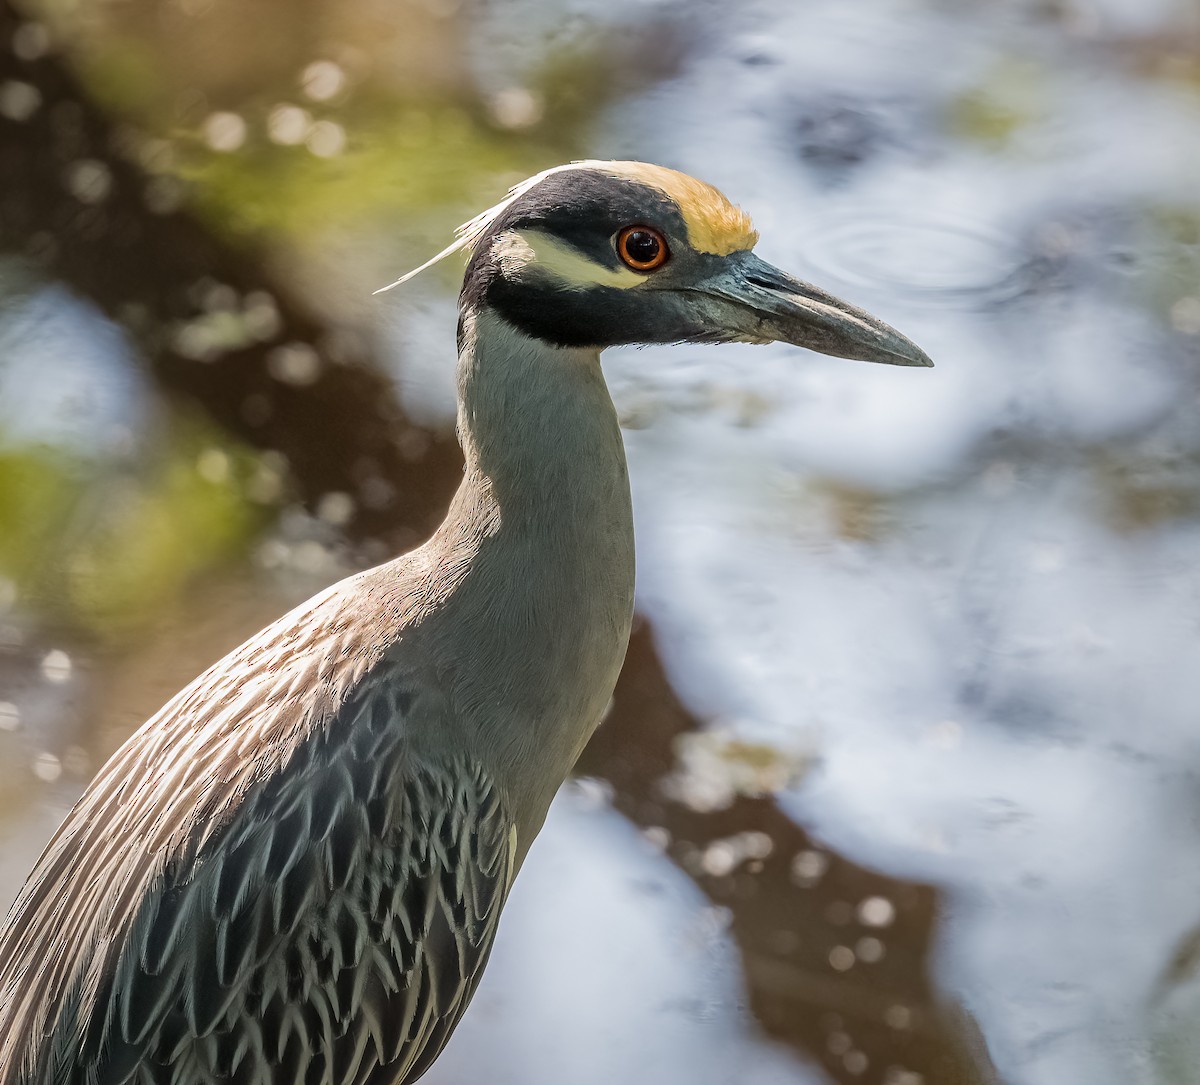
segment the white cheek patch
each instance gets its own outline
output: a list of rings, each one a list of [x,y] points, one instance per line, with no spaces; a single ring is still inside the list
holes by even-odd
[[[525,272],[550,276],[567,289],[585,289],[597,286],[625,289],[634,288],[646,282],[647,276],[625,268],[614,268],[598,263],[568,244],[543,231],[538,230],[509,231],[499,234],[492,243],[492,250],[498,257],[505,277],[520,278]]]

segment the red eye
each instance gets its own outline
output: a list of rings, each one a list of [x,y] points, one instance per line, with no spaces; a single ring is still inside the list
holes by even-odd
[[[618,234],[616,240],[616,247],[618,255],[627,266],[636,271],[643,272],[652,271],[664,265],[670,255],[665,237],[656,229],[641,224],[623,228]]]

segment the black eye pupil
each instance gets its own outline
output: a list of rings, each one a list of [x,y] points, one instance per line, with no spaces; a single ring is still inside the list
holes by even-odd
[[[643,230],[637,230],[631,232],[626,239],[625,246],[628,257],[640,263],[649,263],[657,259],[660,251],[660,241],[654,234]]]

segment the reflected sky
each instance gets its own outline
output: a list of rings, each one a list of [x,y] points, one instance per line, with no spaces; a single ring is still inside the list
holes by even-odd
[[[556,802],[506,907],[504,943],[498,944],[469,1016],[427,1080],[447,1084],[471,1078],[481,1046],[507,1052],[503,1064],[490,1068],[490,1080],[501,1083],[569,1081],[594,1085],[620,1080],[650,1080],[667,1085],[720,1085],[736,1079],[751,1085],[818,1085],[821,1073],[762,1040],[744,1005],[745,995],[722,909],[712,907],[683,874],[662,862],[660,850],[610,810],[595,790],[570,784]],[[510,997],[514,989],[527,993],[519,1001]]]

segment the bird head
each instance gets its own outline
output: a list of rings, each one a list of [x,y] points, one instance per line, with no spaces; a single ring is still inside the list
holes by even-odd
[[[460,227],[458,240],[430,261],[391,285],[395,286],[461,248],[471,253],[460,298],[464,313],[486,308],[524,333],[564,348],[676,342],[786,342],[835,356],[901,365],[928,366],[933,363],[913,342],[870,314],[767,263],[752,252],[759,237],[747,216],[715,188],[680,172],[640,162],[584,161],[547,170],[514,187],[505,200]]]

